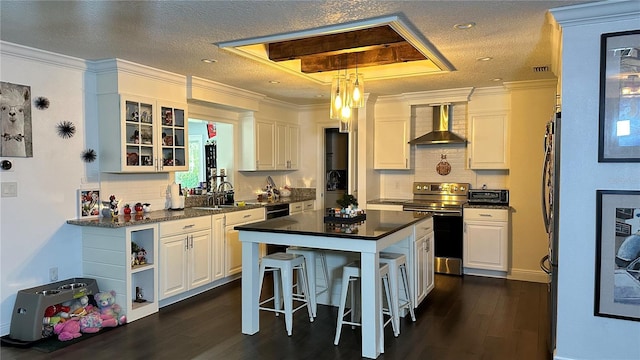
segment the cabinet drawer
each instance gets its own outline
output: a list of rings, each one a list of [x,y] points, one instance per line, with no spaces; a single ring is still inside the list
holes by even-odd
[[[294,203],[290,203],[290,210],[289,208],[290,213],[298,213],[303,211],[304,207],[304,203],[302,202],[298,202]]]
[[[433,222],[433,218],[431,217],[420,222],[415,225],[415,240],[417,240],[434,231]]]
[[[464,220],[489,221],[508,221],[508,210],[504,209],[494,209],[468,208],[464,208]]]
[[[315,208],[315,200],[309,200],[304,202],[304,209],[305,211],[310,210],[314,210]]]
[[[251,222],[260,221],[265,219],[265,208],[257,208],[255,209],[246,210],[240,211],[231,212],[225,214],[226,217],[225,222],[227,226],[232,225]]]
[[[211,226],[211,216],[202,216],[193,218],[164,222],[160,223],[160,236],[164,237],[165,236],[176,234],[191,232],[202,230],[210,230]]]

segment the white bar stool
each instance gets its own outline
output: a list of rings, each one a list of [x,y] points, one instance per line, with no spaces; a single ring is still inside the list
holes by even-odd
[[[406,256],[403,254],[395,253],[381,252],[379,256],[379,262],[382,264],[387,264],[389,267],[389,272],[391,292],[391,305],[393,308],[393,320],[396,325],[394,328],[394,335],[399,337],[400,329],[400,322],[399,315],[401,309],[407,308],[411,316],[412,322],[416,321],[413,304],[411,298],[411,291],[409,284],[406,263]],[[399,296],[399,276],[401,279],[404,290],[404,297],[402,300]]]
[[[310,290],[309,296],[311,304],[313,316],[316,317],[317,313],[317,295],[321,294],[329,290],[329,278],[327,265],[324,251],[315,249],[291,246],[286,251],[287,253],[296,254],[304,256],[306,264],[306,268],[308,275],[308,286]],[[322,270],[321,274],[324,279],[324,284],[317,284],[316,272],[317,262],[319,259]]]
[[[282,252],[278,252],[263,257],[260,262],[260,271],[259,275],[260,291],[261,293],[265,271],[272,271],[274,276],[274,296],[263,301],[259,302],[259,310],[275,312],[277,317],[280,313],[285,313],[285,320],[288,336],[292,336],[292,327],[293,313],[306,306],[308,311],[310,322],[313,322],[313,315],[311,309],[310,303],[307,296],[309,292],[307,284],[307,275],[305,265],[304,257],[296,254],[289,254]],[[293,271],[298,270],[298,280],[302,286],[302,294],[293,294]],[[275,307],[271,308],[261,306],[273,299]],[[305,303],[293,309],[293,300]],[[281,291],[283,292],[284,300],[284,310],[281,310]]]
[[[338,314],[335,339],[334,340],[334,345],[338,345],[343,324],[350,325],[354,328],[362,324],[356,321],[361,314],[358,312],[356,317],[356,312],[359,308],[356,305],[356,300],[355,283],[361,278],[361,266],[358,260],[348,264],[343,267],[341,298]],[[379,265],[379,273],[385,292],[388,309],[381,306],[380,313],[383,328],[391,322],[395,337],[396,335],[395,323],[393,320],[393,309],[391,300],[389,280],[389,265],[381,263]],[[348,288],[351,294],[351,308],[345,312]],[[343,318],[351,313],[351,320],[346,322]],[[383,314],[391,317],[384,323]],[[354,285],[350,286],[353,281]]]

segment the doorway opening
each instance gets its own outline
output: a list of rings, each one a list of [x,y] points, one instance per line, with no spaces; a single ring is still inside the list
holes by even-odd
[[[324,188],[325,192],[324,201],[324,207],[336,207],[338,199],[342,198],[348,190],[349,181],[348,176],[349,153],[348,149],[349,145],[349,137],[347,133],[340,133],[338,128],[325,128],[324,133],[324,157],[325,167]]]

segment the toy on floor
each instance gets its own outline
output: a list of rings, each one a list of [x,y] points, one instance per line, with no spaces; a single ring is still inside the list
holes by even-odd
[[[117,304],[115,303],[116,295],[115,291],[112,290],[108,292],[101,292],[94,295],[94,298],[97,304],[100,314],[110,316],[117,321],[118,325],[126,324],[126,318],[123,314],[122,308]]]
[[[61,341],[66,341],[74,339],[82,336],[80,329],[80,323],[78,318],[72,318],[70,320],[56,324],[54,327],[54,333],[58,335],[58,339]]]

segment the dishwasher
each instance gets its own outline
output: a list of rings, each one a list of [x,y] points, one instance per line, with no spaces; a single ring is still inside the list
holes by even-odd
[[[282,203],[280,204],[273,204],[265,206],[265,215],[267,220],[276,218],[280,217],[289,216],[289,203]],[[285,252],[287,247],[288,246],[267,244],[266,249],[267,254],[270,254],[278,252]]]

